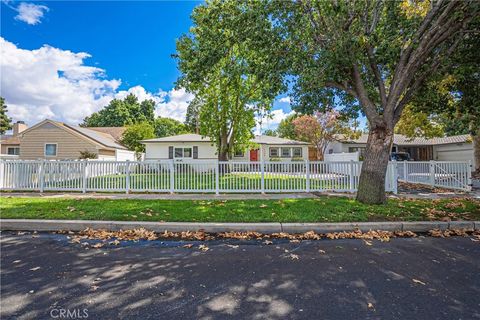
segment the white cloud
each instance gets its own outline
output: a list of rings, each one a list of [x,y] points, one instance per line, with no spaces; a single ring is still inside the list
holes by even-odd
[[[286,118],[290,115],[294,113],[294,111],[286,112],[282,110],[284,109],[277,109],[271,111],[269,116],[266,116],[261,119],[257,119],[257,124],[255,128],[254,133],[257,135],[261,134],[262,131],[269,129],[276,129],[281,121]]]
[[[157,105],[156,112],[156,116],[166,117],[170,117],[180,121],[184,121],[187,108],[190,101],[194,98],[193,94],[187,92],[182,88],[180,89],[173,89],[167,92],[163,91],[160,91],[159,94],[162,98],[162,102]]]
[[[278,100],[280,103],[286,103],[290,104],[291,102],[291,98],[288,96],[284,97],[283,97]]]
[[[36,4],[21,2],[17,7],[13,9],[19,13],[15,17],[16,20],[22,21],[30,25],[35,25],[41,22],[45,12],[46,12],[50,9],[43,5],[36,5]]]
[[[172,117],[183,122],[189,101],[194,97],[188,93],[183,89],[166,91],[160,90],[156,93],[149,92],[141,86],[135,86],[125,90],[118,91],[121,81],[117,79],[106,79],[105,70],[95,67],[85,65],[85,59],[91,56],[87,53],[81,52],[77,53],[48,46],[44,46],[35,50],[27,50],[19,48],[14,44],[0,37],[0,69],[1,73],[0,86],[0,95],[4,97],[8,106],[10,116],[14,121],[23,120],[32,125],[47,118],[74,124],[82,123],[83,118],[107,105],[114,98],[123,98],[130,93],[135,94],[140,100],[151,99],[156,102],[156,114],[165,117]]]

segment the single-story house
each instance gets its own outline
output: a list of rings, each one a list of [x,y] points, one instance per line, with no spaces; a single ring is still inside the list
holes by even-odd
[[[56,160],[79,159],[81,153],[86,151],[96,154],[99,160],[115,160],[119,161],[128,160],[135,160],[135,156],[134,152],[129,150],[119,142],[125,128],[107,127],[93,127],[85,128],[47,119],[31,127],[21,131],[15,136],[19,143],[17,152],[20,159],[25,160],[34,160],[39,159]]]
[[[404,152],[409,153],[413,161],[428,161],[432,160],[441,161],[471,161],[474,169],[474,156],[472,138],[469,134],[427,139],[425,138],[409,138],[403,135],[395,134],[392,148],[392,152]],[[357,139],[343,139],[341,138],[337,141],[330,143],[327,149],[327,153],[331,154],[336,153],[342,153],[359,152],[361,160],[364,155],[368,138],[368,134],[363,134]]]
[[[18,121],[12,125],[12,134],[5,134],[0,136],[0,158],[14,159],[19,157],[20,151],[20,144],[19,133],[27,129],[29,127],[22,121]]]
[[[172,159],[180,161],[193,159],[206,160],[218,160],[216,148],[210,138],[195,134],[182,134],[180,135],[144,140],[141,142],[146,145],[145,160],[161,160]],[[231,160],[232,161],[284,161],[284,162],[308,159],[308,149],[309,143],[276,137],[261,135],[263,136],[257,136],[251,141],[258,146],[250,150],[236,151]]]

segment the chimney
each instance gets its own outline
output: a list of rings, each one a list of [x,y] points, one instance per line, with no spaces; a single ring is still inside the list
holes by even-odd
[[[13,133],[14,136],[20,133],[28,128],[24,121],[18,121],[12,125]]]

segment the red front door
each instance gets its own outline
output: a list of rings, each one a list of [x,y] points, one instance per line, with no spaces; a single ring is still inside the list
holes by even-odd
[[[258,149],[254,149],[256,150],[250,150],[250,161],[258,161]]]

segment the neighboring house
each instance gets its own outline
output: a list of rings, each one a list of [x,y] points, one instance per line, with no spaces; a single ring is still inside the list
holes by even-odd
[[[29,127],[22,121],[18,121],[12,125],[12,134],[10,135],[5,134],[0,136],[0,157],[3,158],[10,159],[14,158],[18,158],[20,151],[20,141],[18,135]]]
[[[180,135],[145,140],[141,142],[146,145],[145,160],[153,160],[174,159],[179,161],[184,160],[196,159],[201,160],[214,160],[218,159],[215,146],[209,138],[196,134],[184,134]],[[259,148],[235,152],[231,161],[282,161],[303,160],[308,159],[308,149],[309,143],[268,136],[257,136],[252,140]]]
[[[409,138],[403,135],[395,134],[392,148],[392,152],[406,152],[410,154],[411,158],[415,161],[428,161],[432,160],[443,161],[471,161],[474,168],[474,156],[472,139],[470,135],[461,135],[446,137],[426,139],[424,138]],[[359,152],[362,160],[365,152],[368,136],[367,134],[363,134],[357,139],[346,140],[333,142],[327,147],[327,153]]]
[[[125,128],[94,127],[86,128],[70,125],[60,122],[47,119],[29,128],[22,131],[16,136],[19,141],[19,158],[25,160],[47,159],[52,160],[78,159],[83,151],[87,151],[96,154],[99,160],[135,160],[134,152],[129,150],[118,142]]]

